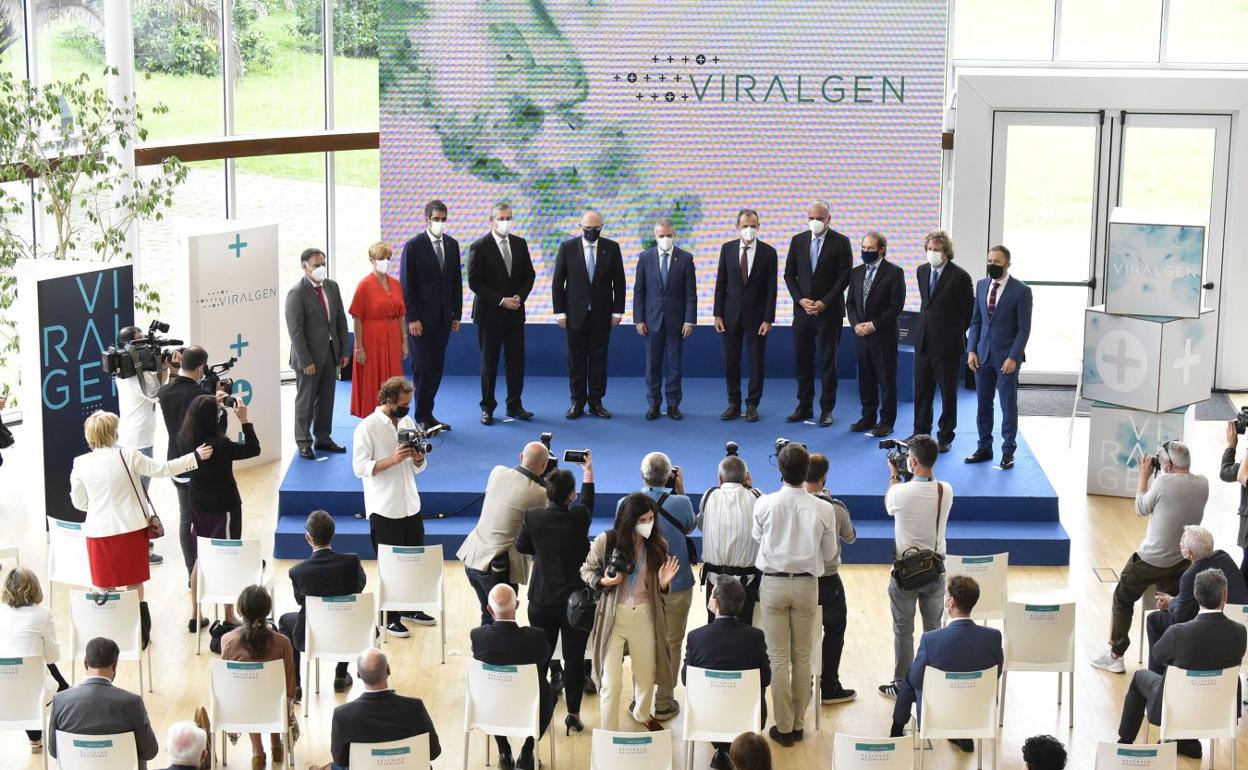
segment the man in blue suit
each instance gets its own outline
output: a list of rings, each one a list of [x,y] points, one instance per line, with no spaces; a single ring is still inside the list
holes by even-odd
[[[993,459],[992,434],[994,418],[994,390],[1000,399],[1002,415],[1002,455],[1000,467],[1007,470],[1013,467],[1017,433],[1017,391],[1020,365],[1025,361],[1025,347],[1031,331],[1032,291],[1025,283],[1009,277],[1010,252],[1004,245],[993,246],[988,254],[987,277],[980,280],[976,288],[976,299],[968,332],[968,365],[975,374],[978,408],[977,422],[979,437],[977,450],[965,458],[965,463],[978,463]]]
[[[633,320],[638,333],[646,339],[646,377],[648,408],[645,419],[652,420],[659,418],[661,401],[660,382],[662,378],[667,405],[667,415],[674,420],[680,420],[682,416],[679,406],[682,398],[682,358],[683,340],[691,334],[696,321],[696,279],[693,258],[690,253],[674,246],[674,227],[670,218],[663,217],[656,222],[654,229],[657,245],[642,252],[639,256],[633,293]]]
[[[899,738],[910,718],[912,704],[920,705],[919,719],[921,720],[922,691],[926,666],[945,672],[978,672],[996,666],[999,677],[1003,663],[1002,635],[999,630],[977,624],[969,617],[980,596],[979,586],[974,579],[964,575],[949,578],[944,599],[946,612],[950,619],[948,626],[925,633],[921,638],[918,651],[904,679],[899,683],[890,736]],[[975,750],[971,739],[950,739],[953,743],[969,754]]]
[[[458,331],[461,321],[463,291],[459,245],[455,239],[446,234],[447,207],[441,200],[434,200],[425,205],[425,230],[406,242],[402,252],[400,274],[409,331],[409,348],[412,352],[413,375],[416,394],[413,405],[415,421],[427,427],[440,423],[449,431],[451,426],[433,417],[434,401],[442,379],[446,352],[450,333]]]

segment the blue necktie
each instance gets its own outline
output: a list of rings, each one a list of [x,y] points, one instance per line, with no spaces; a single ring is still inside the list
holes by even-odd
[[[932,270],[930,275],[929,288],[929,299],[933,293],[938,281],[939,275],[939,271]]]
[[[587,246],[587,253],[588,257],[587,262],[587,268],[589,279],[592,282],[594,278],[595,268],[595,251],[594,246],[591,244]]]
[[[661,285],[665,287],[667,280],[669,266],[668,265],[669,254],[665,250],[661,253],[660,276]]]
[[[814,273],[817,268],[819,253],[821,250],[821,244],[822,236],[818,237],[812,238],[810,258],[811,262],[811,272]]]
[[[868,266],[863,286],[863,295],[864,301],[868,297],[874,280],[875,274],[876,266],[873,264]]]

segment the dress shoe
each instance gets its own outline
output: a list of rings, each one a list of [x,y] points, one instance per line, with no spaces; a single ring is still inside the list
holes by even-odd
[[[830,427],[833,423],[833,417],[831,411],[825,411],[820,414],[818,422],[819,427]]]
[[[149,557],[148,555],[149,565],[158,565],[163,564],[164,559],[160,554],[155,553],[150,542],[149,543]]]
[[[345,674],[340,677],[336,676],[333,683],[333,688],[336,693],[341,693],[348,692],[351,688],[353,681],[353,679],[350,674]]]
[[[435,417],[431,416],[426,424],[426,430],[440,424],[443,431],[451,431],[452,429],[451,425]]]
[[[299,447],[299,456],[306,460],[316,460],[316,455],[313,449],[309,446]]]
[[[950,743],[951,743],[962,751],[969,754],[975,752],[975,745],[972,739],[962,738],[964,739],[949,739]]]
[[[794,739],[791,733],[782,732],[774,725],[769,728],[768,734],[771,739],[783,747],[792,747],[794,744]]]
[[[993,457],[993,452],[989,449],[978,449],[973,453],[964,458],[964,463],[971,464],[985,462],[991,460]]]
[[[652,421],[658,419],[661,413],[658,405],[650,405],[645,414],[645,419]]]
[[[584,725],[578,714],[568,714],[565,719],[565,726],[566,728],[565,737],[569,736],[572,731],[583,732],[584,728]]]
[[[598,404],[591,404],[588,410],[589,414],[604,419],[611,419],[611,414],[607,408],[600,403]]]
[[[515,761],[510,753],[500,753],[497,759],[498,767],[502,770],[513,770],[516,766]]]
[[[850,425],[849,430],[853,432],[864,432],[869,431],[876,427],[875,421],[865,418],[861,418]]]
[[[740,405],[730,405],[720,416],[720,420],[733,420],[741,416]]]
[[[680,705],[678,701],[674,701],[669,705],[663,708],[656,706],[655,711],[655,717],[661,721],[669,721],[677,716],[680,712]]]
[[[801,422],[813,418],[813,410],[806,408],[798,407],[794,412],[785,417],[786,422],[792,423]]]
[[[1014,467],[1014,455],[1011,453],[1007,453],[1002,456],[999,467],[1003,470],[1008,470]]]
[[[728,751],[724,749],[716,749],[710,762],[710,767],[714,770],[733,770],[733,766],[730,759]]]
[[[946,453],[951,450],[952,442],[945,442],[938,445],[938,449],[939,453]]]
[[[198,618],[198,627],[197,627],[195,617],[188,620],[187,628],[189,633],[197,633],[197,630],[207,628],[210,624],[209,618],[204,617]]]
[[[796,729],[790,733],[790,734],[795,742],[799,742],[803,740],[804,734],[803,729]]]
[[[493,414],[491,412],[483,410],[481,414],[480,420],[482,424],[488,426],[493,424],[494,420]]]
[[[879,424],[869,431],[872,436],[879,437],[884,437],[890,435],[894,430],[892,426]]]
[[[315,448],[322,451],[333,453],[345,453],[347,449],[331,440],[330,441],[316,444]]]
[[[747,406],[745,412],[745,422],[757,422],[759,419],[759,414],[756,406]]]
[[[667,410],[667,415],[670,419],[679,421],[684,417],[678,406],[669,406]]]
[[[1200,740],[1190,739],[1176,741],[1177,745],[1176,747],[1177,753],[1183,756],[1196,759],[1201,759],[1203,754],[1202,746]]]
[[[644,724],[647,730],[651,732],[660,732],[665,729],[661,723],[653,718],[649,718]]]
[[[519,405],[514,408],[507,409],[507,415],[514,419],[527,421],[533,418],[534,413],[525,409],[523,405]]]
[[[565,419],[578,419],[583,413],[583,406],[574,402],[567,410],[565,413]]]
[[[536,764],[534,754],[534,749],[527,747],[522,749],[519,756],[516,761],[515,766],[516,770],[534,770]]]

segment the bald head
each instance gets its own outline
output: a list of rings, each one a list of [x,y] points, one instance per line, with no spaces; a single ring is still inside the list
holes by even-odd
[[[584,213],[580,219],[580,226],[583,228],[599,228],[603,226],[603,219],[599,213],[590,209]]]
[[[541,474],[545,471],[547,462],[550,456],[549,451],[545,445],[540,442],[531,442],[526,444],[520,455],[520,465],[535,474]]]
[[[386,655],[377,648],[370,647],[357,658],[357,670],[359,677],[368,690],[389,690],[388,679],[390,672]]]
[[[492,617],[497,620],[514,620],[517,608],[517,596],[515,591],[509,584],[497,584],[490,592],[488,596],[488,606]]]

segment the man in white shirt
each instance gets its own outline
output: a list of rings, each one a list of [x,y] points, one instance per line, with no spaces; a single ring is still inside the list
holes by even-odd
[[[782,746],[788,747],[803,739],[804,716],[811,697],[811,642],[818,606],[817,577],[824,574],[827,563],[837,557],[839,548],[832,505],[809,494],[803,486],[809,465],[809,454],[804,445],[790,442],[777,453],[777,464],[784,484],[779,491],[761,497],[754,505],[753,535],[760,545],[756,566],[762,573],[760,591],[761,617],[773,673],[772,690],[776,724],[769,730],[769,736]]]
[[[706,490],[701,499],[701,509],[697,516],[697,526],[702,532],[702,555],[704,564],[701,581],[705,588],[709,624],[717,617],[708,609],[716,575],[731,575],[739,578],[746,593],[745,601],[737,618],[747,624],[752,624],[753,609],[758,597],[760,574],[755,564],[759,546],[752,533],[754,506],[761,493],[750,486],[750,476],[746,463],[738,455],[728,455],[720,463],[718,469],[719,486]]]
[[[168,381],[169,370],[168,362],[162,361],[159,372],[143,371],[132,377],[115,377],[119,403],[118,446],[136,449],[148,457],[153,457],[154,436],[157,420],[158,393],[161,386]],[[122,351],[133,342],[144,337],[142,330],[134,325],[119,330],[117,348]],[[152,550],[152,543],[149,543],[149,563],[159,565],[164,559]],[[150,479],[144,475],[140,480],[145,492],[149,487]]]
[[[404,377],[391,377],[381,385],[378,408],[358,424],[354,432],[352,462],[354,472],[363,482],[366,512],[369,518],[371,539],[375,552],[379,545],[406,546],[423,546],[425,532],[420,512],[421,504],[414,476],[428,468],[424,455],[409,445],[399,446],[398,429],[415,430],[415,423],[409,414],[414,388]],[[386,632],[401,639],[410,635],[400,619],[404,614],[419,625],[434,625],[436,620],[422,612],[388,612]]]

